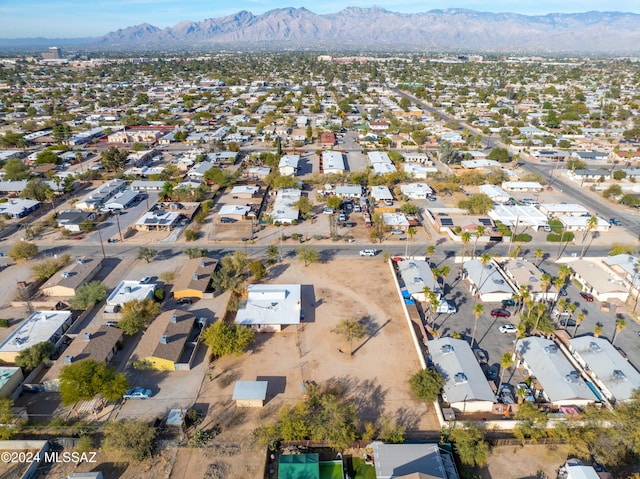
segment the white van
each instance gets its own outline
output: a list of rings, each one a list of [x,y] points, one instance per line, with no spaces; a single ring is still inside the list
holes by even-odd
[[[447,302],[447,300],[443,299],[442,299],[436,309],[436,313],[452,314],[457,313],[457,308],[452,304]]]

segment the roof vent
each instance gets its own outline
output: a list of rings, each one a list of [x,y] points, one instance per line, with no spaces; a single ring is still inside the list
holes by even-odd
[[[441,350],[443,354],[451,353],[454,351],[454,347],[453,346],[449,344],[446,344],[442,346]]]
[[[492,280],[494,284],[503,284],[506,282],[502,279],[500,279],[496,278]]]
[[[74,359],[74,357],[70,355],[66,355],[65,357],[64,355],[64,364],[72,364]]]
[[[626,381],[627,379],[627,378],[623,371],[619,370],[614,370],[613,373],[613,378],[616,380],[622,381]]]
[[[595,353],[601,352],[602,351],[599,345],[595,342],[590,342],[589,344],[589,348]]]
[[[553,354],[557,353],[558,349],[557,345],[553,344],[550,344],[544,348],[545,352],[546,352],[549,354]]]
[[[91,333],[89,332],[85,332],[83,335],[84,342],[85,341],[89,341],[91,338]]]
[[[458,373],[456,373],[454,377],[454,381],[456,384],[460,384],[465,383],[468,381],[467,377],[464,373],[460,372]]]
[[[574,370],[565,376],[565,380],[570,383],[577,383],[579,380],[579,376],[578,372]]]
[[[160,338],[160,344],[168,344],[168,336],[164,335],[161,335]]]
[[[192,279],[195,281],[197,281],[199,278],[198,274],[196,273],[195,272],[192,276]]]
[[[204,268],[206,266],[205,264],[205,260],[204,259],[200,260],[200,264],[199,262],[200,267]]]
[[[130,292],[132,291],[130,286],[125,286],[124,289],[124,293],[128,294],[132,293]]]
[[[170,317],[170,322],[173,323],[177,323],[177,316],[176,314],[172,314]]]
[[[70,276],[68,272],[64,272],[60,275],[64,278],[69,278]]]

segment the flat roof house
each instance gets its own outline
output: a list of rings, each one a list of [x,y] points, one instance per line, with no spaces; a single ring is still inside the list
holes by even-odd
[[[433,189],[425,183],[413,183],[405,185],[401,185],[401,190],[404,195],[411,199],[426,199],[429,195],[433,194]]]
[[[580,336],[569,340],[569,350],[607,399],[613,403],[628,401],[632,399],[633,391],[640,388],[640,374],[624,356],[605,338],[589,336]]]
[[[403,170],[407,173],[407,175],[413,178],[420,179],[426,179],[430,173],[433,173],[439,171],[435,167],[418,164],[412,163],[403,163],[402,166]]]
[[[154,294],[157,284],[144,284],[137,281],[125,280],[120,282],[118,286],[114,289],[105,302],[109,306],[118,306],[122,307],[124,303],[134,300],[141,300],[154,297]]]
[[[363,189],[361,185],[344,184],[346,185],[340,185],[336,186],[334,190],[336,195],[345,198],[360,198],[363,193]]]
[[[275,199],[271,213],[271,216],[274,223],[285,224],[291,224],[298,221],[299,214],[299,209],[294,204],[301,199],[301,191],[295,188],[286,188],[278,190]]]
[[[216,269],[218,264],[218,260],[205,257],[191,259],[186,262],[175,282],[173,289],[173,294],[175,299],[179,299],[187,297],[203,298],[209,287],[211,280],[211,275]]]
[[[409,221],[406,216],[402,213],[382,213],[382,219],[384,224],[396,230],[401,230],[406,231],[410,225]]]
[[[144,231],[161,231],[159,230],[169,231],[177,226],[179,221],[181,218],[181,213],[174,211],[168,211],[157,209],[152,211],[147,212],[137,220],[134,226],[137,230]]]
[[[518,339],[516,345],[516,352],[522,365],[534,376],[543,389],[539,392],[534,390],[534,394],[540,394],[549,402],[556,406],[574,406],[583,407],[597,401],[597,397],[554,342],[545,338],[534,336]]]
[[[71,210],[65,210],[57,213],[56,217],[55,217],[57,225],[69,231],[76,232],[80,232],[81,230],[80,225],[85,221],[94,221],[96,218],[96,213],[91,211]]]
[[[372,445],[375,467],[376,479],[458,479],[459,476],[452,455],[435,443],[417,444],[385,444],[376,440]]]
[[[232,400],[235,401],[237,407],[263,407],[266,399],[268,385],[268,381],[237,381],[234,387],[234,391],[232,396]]]
[[[549,217],[566,216],[582,216],[588,214],[588,210],[583,206],[578,204],[573,204],[563,203],[557,204],[543,203],[538,207],[541,212]]]
[[[123,210],[128,208],[134,205],[139,198],[139,194],[137,191],[129,190],[125,190],[120,193],[116,195],[107,202],[104,207],[111,210]]]
[[[625,284],[624,280],[613,270],[604,266],[598,261],[592,261],[584,259],[567,263],[574,273],[575,278],[582,286],[582,290],[591,293],[599,301],[609,301],[615,299],[625,302],[629,295],[629,289]]]
[[[282,156],[279,162],[278,168],[282,176],[295,176],[298,170],[300,159],[300,155],[292,155],[288,154]]]
[[[437,294],[438,300],[442,291],[439,284],[434,276],[428,261],[410,260],[403,261],[398,261],[397,264],[406,289],[413,299],[423,302],[427,300],[424,290],[425,287]]]
[[[324,174],[338,174],[346,172],[346,166],[343,154],[337,151],[322,151],[322,160],[323,170]]]
[[[0,215],[4,215],[16,219],[25,217],[40,207],[40,202],[34,200],[24,199],[10,199],[8,202],[0,203]]]
[[[533,206],[521,205],[494,204],[493,209],[488,212],[488,216],[495,221],[499,221],[508,226],[518,226],[516,227],[529,226],[538,230],[548,225],[548,217]]]
[[[468,284],[471,292],[478,295],[481,301],[486,302],[498,302],[512,298],[517,289],[497,263],[493,260],[483,266],[480,259],[465,261],[463,265],[464,277]]]
[[[0,362],[7,364],[14,364],[16,356],[21,352],[38,343],[48,341],[55,345],[61,340],[63,335],[71,325],[73,320],[71,311],[35,311],[28,316],[12,334],[0,344]]]
[[[564,215],[557,218],[563,225],[564,229],[568,231],[584,231],[588,229],[588,224],[591,216],[568,216]],[[591,231],[608,231],[611,227],[608,221],[598,216],[596,226]]]
[[[79,209],[87,211],[97,211],[119,192],[123,191],[126,187],[126,181],[119,179],[115,179],[107,182],[94,190],[76,202],[74,206]]]
[[[260,186],[256,185],[237,185],[232,188],[231,194],[234,199],[238,198],[243,199],[251,199],[260,192]]]
[[[289,325],[296,325],[300,324],[301,302],[301,284],[252,284],[247,287],[247,299],[241,303],[237,313],[235,323],[248,326],[258,332],[277,332]]]
[[[536,182],[514,181],[506,181],[502,183],[502,188],[506,191],[534,192],[542,191],[543,187],[540,183]]]
[[[51,277],[47,281],[40,289],[45,296],[58,297],[74,297],[78,287],[91,281],[102,268],[102,261],[99,259],[86,258],[88,259],[79,258],[74,262],[72,262]]]
[[[506,275],[510,278],[518,290],[522,286],[526,287],[531,299],[536,302],[554,301],[558,298],[559,292],[558,288],[550,281],[545,285],[542,280],[542,272],[532,263],[523,259],[510,259],[502,264],[502,269]]]
[[[434,365],[445,379],[445,384],[443,388],[446,400],[454,410],[464,413],[479,412],[488,412],[492,411],[496,398],[470,346],[465,340],[444,337],[428,341],[427,345]]]
[[[371,187],[371,195],[374,200],[377,201],[393,200],[393,196],[391,192],[387,186],[381,185],[376,185]]]
[[[509,202],[511,198],[511,195],[498,186],[489,184],[481,185],[479,187],[480,192],[485,194],[495,203],[499,203],[503,204]]]

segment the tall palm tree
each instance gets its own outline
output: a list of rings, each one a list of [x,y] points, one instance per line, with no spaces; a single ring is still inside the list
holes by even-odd
[[[475,258],[476,251],[478,239],[485,234],[485,227],[482,225],[477,225],[474,231],[475,238],[472,258]]]
[[[545,273],[541,275],[540,284],[540,286],[544,294],[543,298],[546,302],[546,294],[548,291],[551,285],[552,278],[549,274]]]
[[[539,323],[541,318],[542,318],[547,309],[544,303],[538,303],[536,307],[537,316],[536,319],[535,325],[533,329],[534,333],[537,332]]]
[[[484,271],[487,264],[491,261],[492,257],[487,253],[483,253],[480,257],[481,266],[481,270],[478,284],[477,286],[478,294],[480,294],[480,290],[481,288]]]
[[[467,250],[467,246],[471,238],[471,233],[467,231],[463,231],[461,235],[461,240],[463,244],[462,256],[461,263],[461,272],[463,268],[465,255]]]
[[[534,256],[539,262],[537,266],[539,267],[541,264],[544,257],[544,252],[541,248],[537,248],[534,252]]]
[[[594,328],[594,335],[596,338],[600,336],[602,332],[603,328],[602,324],[598,323],[597,323]]]
[[[586,247],[586,238],[589,232],[591,231],[597,226],[598,222],[597,218],[595,216],[591,216],[587,221],[585,231],[583,235],[582,242],[582,247],[580,255],[581,260],[584,256],[584,254]]]
[[[410,240],[413,240],[417,232],[416,229],[417,228],[411,227],[407,229],[407,235],[408,235]]]
[[[562,279],[564,285],[565,283],[566,285],[566,279],[570,277],[572,273],[571,269],[566,265],[560,265],[558,269],[558,278]]]
[[[444,295],[446,292],[446,277],[451,271],[450,267],[446,265],[444,265],[439,268],[440,276],[442,279],[442,294]]]
[[[427,247],[426,252],[426,253],[430,263],[436,251],[436,249],[435,245],[431,245]]]
[[[504,375],[507,369],[510,368],[513,363],[513,353],[506,352],[500,357],[499,361],[501,366],[501,373],[498,387],[498,391],[500,391],[501,386],[503,382]]]
[[[473,349],[477,327],[477,323],[479,318],[482,314],[484,310],[484,305],[480,303],[477,303],[474,305],[473,312],[475,319],[473,332],[471,340],[471,346]]]
[[[517,259],[522,249],[522,247],[521,245],[517,245],[509,254],[510,257],[514,259]]]
[[[614,336],[612,340],[612,345],[615,345],[615,342],[618,336],[618,333],[624,329],[627,325],[626,321],[622,318],[618,318],[615,324],[616,324]]]
[[[573,335],[571,335],[575,337],[577,330],[578,327],[585,318],[585,316],[586,316],[584,312],[580,312],[577,316],[576,321],[574,328]]]

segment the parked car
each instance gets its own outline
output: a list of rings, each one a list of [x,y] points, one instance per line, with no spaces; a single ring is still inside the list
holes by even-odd
[[[184,297],[186,298],[181,298],[176,301],[178,304],[183,305],[189,304],[189,305],[193,303],[193,299],[189,297]]]
[[[545,225],[543,228],[545,232],[552,232],[552,228],[548,225]]]
[[[111,327],[118,327],[118,322],[116,321],[107,321],[105,324],[106,326]]]
[[[355,205],[354,208],[354,212],[361,212],[362,210],[360,205]]]
[[[375,256],[376,254],[376,250],[372,249],[363,249],[365,250],[360,250],[359,255],[362,256]]]
[[[576,322],[573,318],[565,318],[567,319],[563,319],[560,321],[560,325],[563,327],[575,327],[577,323]]]
[[[391,234],[396,235],[400,235],[404,234],[404,231],[396,229],[395,229],[391,231]]]
[[[503,307],[515,306],[515,304],[516,304],[514,299],[508,299],[506,300],[502,300],[502,303]]]
[[[139,283],[143,284],[147,284],[151,282],[152,278],[153,277],[147,276],[145,276],[139,280]]]
[[[488,359],[486,352],[481,349],[473,349],[473,352],[476,358],[480,364],[487,363]]]
[[[512,324],[504,324],[499,327],[499,331],[502,333],[515,333],[517,332],[517,328]]]
[[[430,201],[436,201],[437,199],[436,197],[432,195],[428,195],[427,198]]]
[[[393,201],[391,200],[384,200],[384,204],[387,206],[391,206],[393,205]]]
[[[438,305],[436,309],[436,313],[453,314],[457,313],[457,308],[452,304],[443,298]]]
[[[580,292],[580,296],[588,302],[592,302],[594,301],[594,297],[592,294],[585,292]]]
[[[512,315],[511,314],[510,312],[504,309],[493,309],[490,313],[492,317],[503,317],[508,318]]]
[[[567,317],[572,313],[566,308],[564,308],[561,312],[558,308],[554,308],[552,312],[553,314],[554,315],[561,318],[563,317]]]
[[[620,226],[622,225],[621,221],[615,218],[610,218],[609,220],[609,224],[613,226]]]
[[[137,388],[127,390],[123,396],[123,399],[145,399],[150,398],[152,393],[150,389]]]
[[[334,210],[330,208],[326,207],[323,209],[323,213],[329,215],[330,215],[334,214]]]
[[[232,218],[226,217],[221,217],[220,221],[222,222],[220,223],[233,223],[236,221]]]
[[[567,296],[568,293],[567,292],[566,287],[562,287],[559,292],[561,296]]]
[[[338,221],[343,222],[347,221],[346,220],[346,215],[344,214],[340,214],[338,218]]]
[[[514,404],[515,400],[511,391],[510,387],[507,385],[502,385],[500,391],[500,400],[501,400],[503,404]]]

